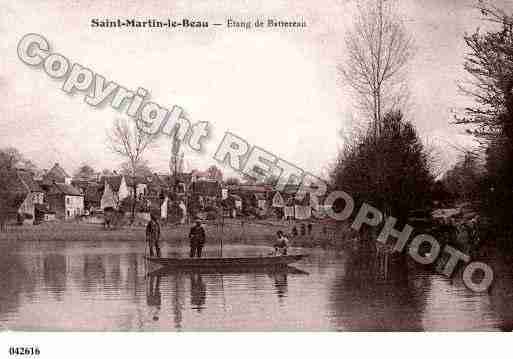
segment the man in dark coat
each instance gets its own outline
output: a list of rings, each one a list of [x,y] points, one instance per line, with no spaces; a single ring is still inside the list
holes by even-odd
[[[157,220],[157,216],[152,213],[150,216],[150,220],[147,225],[146,230],[146,240],[147,240],[150,252],[150,256],[152,257],[155,255],[159,258],[161,254],[159,245],[160,233],[160,226]],[[154,251],[155,248],[155,253]]]
[[[190,240],[190,256],[191,258],[196,256],[200,258],[202,254],[202,250],[204,245],[206,236],[205,231],[199,220],[197,220],[195,225],[191,228],[189,236]]]

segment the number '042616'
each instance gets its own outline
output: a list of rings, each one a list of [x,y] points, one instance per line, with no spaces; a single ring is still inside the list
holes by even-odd
[[[30,346],[22,346],[18,347],[10,347],[9,350],[9,355],[14,356],[36,356],[40,354],[40,351],[38,347]]]

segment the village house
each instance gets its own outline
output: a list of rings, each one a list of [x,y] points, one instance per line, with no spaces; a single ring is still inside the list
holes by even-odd
[[[19,210],[20,213],[25,213],[29,214],[32,218],[27,220],[33,223],[41,222],[49,218],[44,216],[50,213],[47,207],[44,202],[44,191],[34,179],[33,173],[23,170],[17,170],[17,174],[21,181],[27,189],[27,195]]]
[[[80,190],[69,184],[63,183],[58,183],[54,182],[47,193],[47,202],[49,205],[51,210],[55,212],[58,219],[70,219],[84,214],[84,196]]]

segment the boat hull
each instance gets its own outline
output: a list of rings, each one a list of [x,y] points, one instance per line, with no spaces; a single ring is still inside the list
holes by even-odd
[[[151,257],[145,257],[148,261],[165,267],[182,268],[238,268],[247,267],[251,268],[258,267],[274,267],[285,266],[298,261],[306,257],[306,255],[300,254],[296,255],[277,256],[257,257],[240,257],[212,258],[208,257],[204,258],[173,258]]]

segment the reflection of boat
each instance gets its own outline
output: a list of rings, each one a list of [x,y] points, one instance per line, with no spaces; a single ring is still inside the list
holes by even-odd
[[[206,268],[210,269],[215,268],[223,268],[262,267],[283,267],[300,260],[306,257],[307,255],[301,254],[297,255],[269,256],[253,257],[230,257],[184,258],[178,258],[144,257],[149,261],[160,265],[164,267],[183,268]]]
[[[282,266],[250,266],[238,267],[234,266],[218,267],[164,267],[148,273],[148,276],[162,276],[178,274],[239,274],[256,273],[273,274],[277,273],[282,274],[287,274],[308,275],[309,273],[287,265]]]

